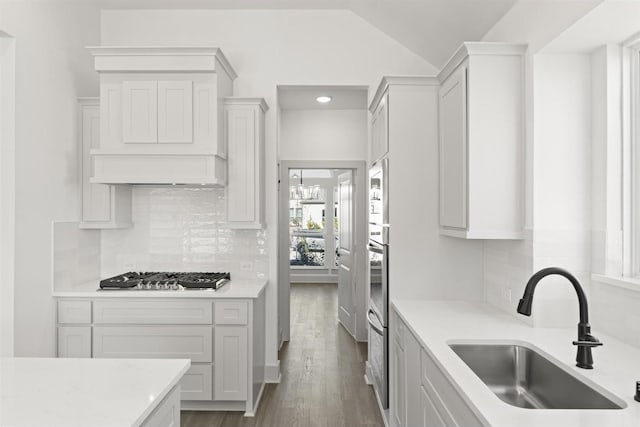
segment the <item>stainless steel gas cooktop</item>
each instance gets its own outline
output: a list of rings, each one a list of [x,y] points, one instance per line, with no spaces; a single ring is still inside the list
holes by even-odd
[[[210,289],[214,290],[219,288],[228,282],[231,278],[229,273],[207,272],[130,272],[105,279],[100,282],[100,289],[105,290],[197,290]]]

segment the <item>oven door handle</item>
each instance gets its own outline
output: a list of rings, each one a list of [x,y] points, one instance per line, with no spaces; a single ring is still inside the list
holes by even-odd
[[[371,316],[373,314],[379,322],[379,319],[376,312],[372,309],[370,308],[367,314],[367,317],[369,324],[374,331],[378,334],[384,337],[384,333],[382,329],[375,324]]]
[[[369,243],[368,246],[368,250],[379,254],[384,254],[384,250],[383,246],[374,244],[373,243]]]

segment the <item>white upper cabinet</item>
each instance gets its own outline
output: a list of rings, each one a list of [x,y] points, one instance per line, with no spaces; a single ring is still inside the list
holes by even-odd
[[[193,143],[193,81],[160,81],[157,83],[158,101],[158,143]]]
[[[441,140],[440,149],[440,181],[441,185],[440,200],[440,226],[461,229],[466,229],[467,223],[467,162],[466,103],[467,69],[463,64],[450,76],[442,86],[439,93],[439,100],[440,136]]]
[[[92,174],[92,165],[89,152],[100,145],[100,114],[98,98],[80,98],[79,103],[79,137],[81,197],[80,228],[95,228],[99,229],[128,227],[132,225],[131,210],[131,186],[94,184],[89,181]]]
[[[518,239],[523,237],[524,217],[524,62],[525,45],[494,43],[464,43],[440,73],[441,86],[439,94],[440,184],[440,234],[469,239]]]
[[[225,104],[228,145],[227,163],[228,173],[227,200],[227,220],[230,228],[259,229],[264,227],[264,131],[265,114],[268,108],[263,98],[225,98]]]
[[[122,105],[123,143],[157,143],[158,132],[157,128],[158,122],[158,86],[156,81],[124,81],[122,85]]]
[[[381,98],[379,102],[372,111],[371,124],[371,135],[370,156],[371,164],[375,162],[387,154],[389,150],[388,119],[388,108],[389,96],[387,91]]]
[[[223,99],[233,94],[233,84],[236,74],[220,50],[216,48],[128,47],[91,47],[96,70],[100,75],[100,101],[101,133],[100,144],[90,152],[93,165],[92,182],[110,184],[171,184],[226,185],[226,147]]]

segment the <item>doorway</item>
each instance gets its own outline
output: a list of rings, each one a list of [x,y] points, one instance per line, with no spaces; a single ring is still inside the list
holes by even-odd
[[[338,309],[336,314],[340,322],[351,335],[355,337],[355,292],[354,263],[353,206],[353,169],[289,169],[289,280],[292,285],[315,284],[321,283],[329,286],[336,285],[338,292]]]
[[[367,334],[365,313],[366,305],[366,232],[365,213],[366,171],[364,161],[290,161],[280,162],[279,245],[279,279],[280,289],[279,302],[281,343],[291,338],[291,286],[300,283],[324,283],[328,286],[337,286],[338,301],[336,317],[345,330],[358,341],[366,341]]]

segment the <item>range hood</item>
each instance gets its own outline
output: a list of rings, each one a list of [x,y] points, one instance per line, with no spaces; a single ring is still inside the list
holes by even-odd
[[[224,98],[233,95],[233,81],[237,75],[219,48],[210,47],[101,47],[88,47],[94,58],[94,66],[100,77],[100,133],[99,144],[91,149],[91,182],[106,184],[220,186],[226,185],[226,160],[227,154],[224,109],[223,104]]]

